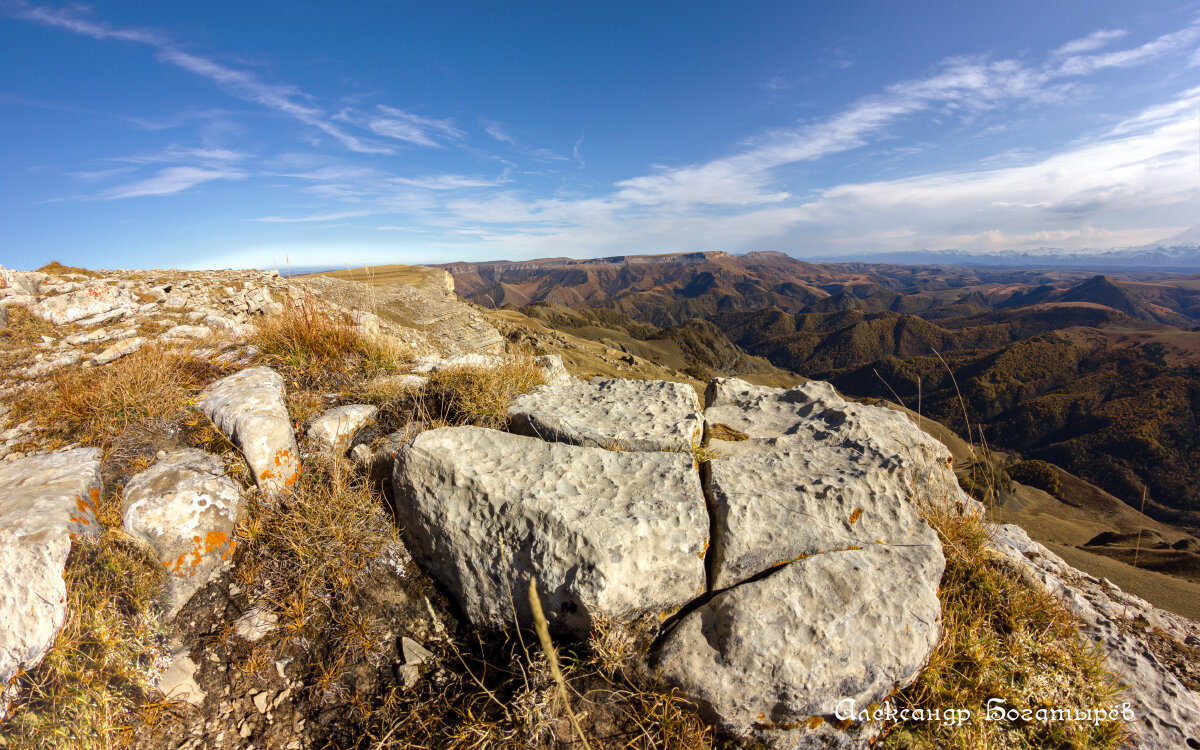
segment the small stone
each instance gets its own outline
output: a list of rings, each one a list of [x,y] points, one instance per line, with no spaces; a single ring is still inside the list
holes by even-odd
[[[405,635],[401,640],[402,648],[402,652],[405,664],[414,665],[420,665],[432,660],[434,654],[419,643]]]
[[[310,437],[320,442],[335,453],[340,454],[347,449],[355,434],[373,419],[379,410],[377,406],[364,404],[357,404],[337,407],[326,412],[312,423],[308,432]]]
[[[261,692],[256,695],[252,699],[256,709],[257,709],[260,714],[264,714],[267,712],[269,701],[269,695],[265,692]]]
[[[95,356],[93,360],[96,364],[107,364],[113,361],[136,351],[141,348],[145,341],[139,337],[134,337],[114,344],[106,349],[101,353]]]

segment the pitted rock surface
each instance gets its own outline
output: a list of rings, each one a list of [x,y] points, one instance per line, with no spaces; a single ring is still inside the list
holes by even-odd
[[[98,533],[100,529],[94,509],[102,491],[99,450],[86,448],[23,458],[0,466],[0,685],[6,689],[17,672],[37,664],[46,653],[66,618],[66,591],[63,574],[73,535]],[[1,714],[8,695],[0,698]]]
[[[521,594],[533,574],[550,624],[577,636],[586,637],[597,614],[624,621],[648,612],[669,613],[704,592],[703,555],[707,545],[708,521],[697,471],[690,454],[619,452],[560,444],[473,427],[435,429],[418,435],[396,455],[393,479],[398,515],[414,557],[451,592],[468,618],[476,624],[497,627],[512,626],[514,615],[523,626],[531,623],[530,609]]]
[[[241,450],[260,488],[269,495],[283,491],[293,486],[299,479],[301,469],[296,441],[284,399],[284,387],[282,377],[272,369],[265,367],[253,367],[238,372],[214,383],[205,391],[199,403],[201,409]]]
[[[868,548],[820,554],[785,565],[767,577],[726,590],[683,617],[654,654],[654,667],[710,720],[735,735],[778,747],[864,746],[879,726],[851,726],[845,731],[833,728],[838,702],[851,697],[862,707],[879,701],[916,678],[939,639],[941,613],[936,591],[945,564],[939,546],[894,547],[874,544]],[[810,731],[804,723],[817,715],[823,720]]]
[[[992,535],[991,546],[1009,560],[1033,582],[1061,601],[1081,620],[1083,636],[1099,647],[1106,656],[1106,666],[1127,689],[1121,699],[1129,702],[1136,718],[1130,724],[1136,735],[1133,745],[1141,750],[1200,747],[1200,695],[1188,689],[1162,663],[1128,624],[1148,623],[1180,641],[1200,635],[1200,625],[1154,607],[1144,600],[1124,592],[1107,580],[1098,579],[1073,568],[1044,546],[1032,540],[1024,530],[1014,525],[988,525]]]
[[[733,378],[715,378],[707,386],[705,418],[710,448],[727,455],[744,455],[782,450],[809,451],[826,446],[841,447],[860,453],[865,461],[898,473],[913,494],[970,512],[983,512],[983,506],[963,492],[952,475],[952,457],[948,448],[921,430],[904,414],[895,410],[847,402],[827,382],[813,381],[786,390],[755,385]],[[743,435],[744,439],[734,440],[724,437],[732,432]],[[931,488],[941,494],[937,497],[927,497]]]
[[[571,379],[536,389],[517,398],[508,411],[515,432],[557,442],[596,447],[616,447],[636,451],[687,450],[702,438],[703,424],[697,393],[689,384],[666,381],[639,381],[619,379],[595,378],[590,381]]]
[[[242,493],[238,484],[225,475],[225,467],[220,458],[196,449],[185,449],[169,454],[129,480],[124,489],[123,508],[124,526],[129,533],[148,542],[168,572],[169,613],[173,615],[226,564],[231,563],[236,544],[233,531],[242,513]]]
[[[897,466],[889,469],[868,462],[858,451],[830,446],[807,450],[781,442],[770,450],[711,460],[706,466],[705,487],[712,514],[712,550],[710,554],[710,583],[714,590],[731,586],[782,563],[818,553],[884,544],[925,545],[941,548],[935,532],[920,515]]]
[[[378,411],[378,406],[362,404],[354,404],[337,407],[329,410],[311,424],[308,433],[310,437],[318,441],[337,454],[345,453],[357,432],[373,420]]]

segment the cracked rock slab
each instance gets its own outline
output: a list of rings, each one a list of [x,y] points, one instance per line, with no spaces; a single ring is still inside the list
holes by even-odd
[[[879,727],[854,725],[843,731],[835,728],[837,704],[845,699],[855,699],[860,707],[874,704],[915,679],[938,642],[942,618],[936,591],[945,564],[940,549],[931,546],[899,547],[876,545],[870,548],[824,553],[788,564],[769,576],[728,589],[682,618],[654,653],[654,664],[666,681],[678,687],[683,697],[695,703],[709,720],[736,736],[779,748],[864,746]]]
[[[85,448],[27,457],[0,466],[0,686],[7,687],[18,672],[38,664],[48,650],[66,618],[66,591],[63,574],[73,535],[94,534],[100,531],[95,508],[102,490],[99,450]],[[8,701],[0,696],[0,713]]]
[[[397,454],[392,477],[397,511],[413,556],[448,589],[471,622],[493,628],[533,622],[523,592],[533,574],[549,622],[558,629],[584,638],[598,615],[625,621],[649,612],[667,615],[705,591],[703,556],[707,545],[708,521],[698,475],[690,454],[621,452],[551,443],[479,427],[438,428],[418,435]]]
[[[831,445],[859,453],[864,461],[892,471],[898,470],[915,497],[971,512],[983,513],[983,505],[963,493],[953,475],[951,451],[919,428],[903,413],[890,409],[845,401],[828,382],[812,381],[786,390],[754,385],[735,378],[716,378],[707,385],[705,416],[709,448],[729,456],[772,452],[784,448],[804,452]]]
[[[729,587],[780,564],[823,552],[884,544],[914,544],[942,548],[936,534],[919,513],[899,468],[888,469],[872,464],[855,451],[829,446],[805,450],[780,441],[771,450],[712,460],[706,464],[705,487],[712,514],[712,549],[709,556],[711,586],[714,590]]]
[[[337,407],[329,410],[311,424],[308,435],[339,455],[345,453],[357,432],[372,421],[378,412],[378,406],[363,404],[354,404]]]
[[[172,452],[129,480],[124,490],[123,517],[126,530],[132,535],[148,542],[168,573],[169,612],[172,616],[231,559],[236,546],[234,529],[242,511],[242,495],[240,487],[225,474],[225,467],[220,458],[196,448]]]
[[[689,384],[664,381],[595,378],[590,381],[568,379],[535,389],[519,397],[508,410],[513,431],[550,441],[597,447],[614,447],[637,451],[687,450],[702,437],[703,421],[699,400],[694,389]]]
[[[212,384],[200,398],[199,407],[227,437],[237,445],[243,454],[258,484],[265,494],[272,495],[289,489],[299,480],[301,468],[294,434],[284,399],[284,387],[282,377],[272,369],[265,367],[253,367],[238,372]]]

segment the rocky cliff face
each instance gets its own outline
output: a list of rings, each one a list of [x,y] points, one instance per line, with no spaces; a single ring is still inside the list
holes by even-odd
[[[207,442],[144,453],[140,464],[119,472],[113,446],[55,445],[35,419],[7,428],[0,471],[0,668],[6,701],[21,700],[22,672],[36,669],[70,614],[63,578],[73,540],[105,534],[127,534],[165,574],[157,616],[170,624],[173,641],[150,655],[157,689],[197,706],[196,718],[168,737],[141,733],[138,746],[224,747],[229,742],[296,748],[329,736],[351,713],[344,684],[368,693],[384,673],[394,701],[424,680],[440,691],[447,670],[424,645],[473,627],[483,632],[535,624],[533,609],[521,595],[532,580],[552,631],[566,642],[586,639],[600,627],[626,627],[644,640],[639,668],[687,701],[727,738],[778,748],[864,747],[888,728],[879,718],[842,717],[844,702],[877,707],[918,678],[939,644],[946,614],[938,594],[948,553],[926,518],[929,509],[964,517],[984,512],[954,480],[950,451],[899,411],[849,402],[824,382],[781,389],[716,378],[703,396],[684,383],[573,377],[558,358],[505,353],[504,340],[476,311],[442,290],[401,286],[372,291],[338,278],[290,282],[260,271],[51,276],[3,271],[0,304],[10,327],[48,332],[3,353],[5,407],[48,377],[77,368],[105,368],[144,347],[182,348],[223,368],[188,398],[195,424],[213,431]],[[265,523],[346,474],[382,487],[400,533],[346,576],[372,582],[333,609],[375,597],[376,625],[364,625],[361,663],[345,684],[340,673],[322,683],[304,660],[317,639],[305,618],[291,619],[288,601],[254,594],[259,577],[284,574],[240,546],[259,544]],[[1058,598],[1080,619],[1080,638],[1103,647],[1111,670],[1127,684],[1136,747],[1200,747],[1200,703],[1193,668],[1172,659],[1172,649],[1200,646],[1200,628],[1075,570],[1013,527],[992,527],[992,547],[1035,585]],[[311,367],[260,359],[255,322],[283,314],[305,293],[365,335],[386,337],[404,351],[404,367],[364,383],[346,382],[336,394],[296,393]],[[421,411],[427,388],[524,366],[540,385],[501,406],[506,431],[446,423],[448,412]],[[222,659],[235,648],[260,661],[271,643],[293,649],[246,683]]]

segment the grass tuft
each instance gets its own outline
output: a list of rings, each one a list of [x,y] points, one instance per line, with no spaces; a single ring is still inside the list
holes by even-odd
[[[507,357],[498,365],[486,368],[467,366],[453,367],[431,374],[421,393],[422,416],[426,422],[455,425],[472,425],[502,430],[508,423],[507,409],[515,398],[546,382],[545,372],[531,354],[519,354]]]
[[[277,315],[265,316],[257,320],[256,343],[264,360],[271,364],[303,372],[332,369],[347,374],[360,369],[395,371],[404,364],[404,359],[385,337],[369,335],[362,331],[349,314],[329,310],[310,294],[300,298],[285,297],[282,312]]]
[[[1085,709],[1120,706],[1120,688],[1105,668],[1103,653],[1082,641],[1076,620],[1056,598],[1025,583],[1010,562],[988,549],[988,531],[980,516],[960,515],[931,503],[924,512],[942,540],[947,565],[939,593],[945,623],[941,640],[919,680],[895,696],[894,708],[926,711],[962,707],[973,712],[971,721],[953,728],[939,722],[912,722],[894,727],[880,747],[906,750],[954,748],[1118,748],[1125,740],[1128,732],[1120,722],[1091,723],[1087,722],[983,721],[989,699],[1003,699],[1006,708]]]
[[[39,272],[57,275],[72,274],[83,275],[92,278],[98,278],[102,275],[99,272],[83,268],[65,265],[56,260],[54,260],[35,270]]]
[[[138,727],[181,709],[176,703],[163,701],[151,684],[166,647],[163,567],[127,534],[111,529],[98,537],[76,537],[64,573],[67,591],[68,617],[51,650],[39,665],[21,677],[22,692],[12,706],[12,717],[0,727],[0,746],[15,750],[68,747],[86,750],[123,747]]]

